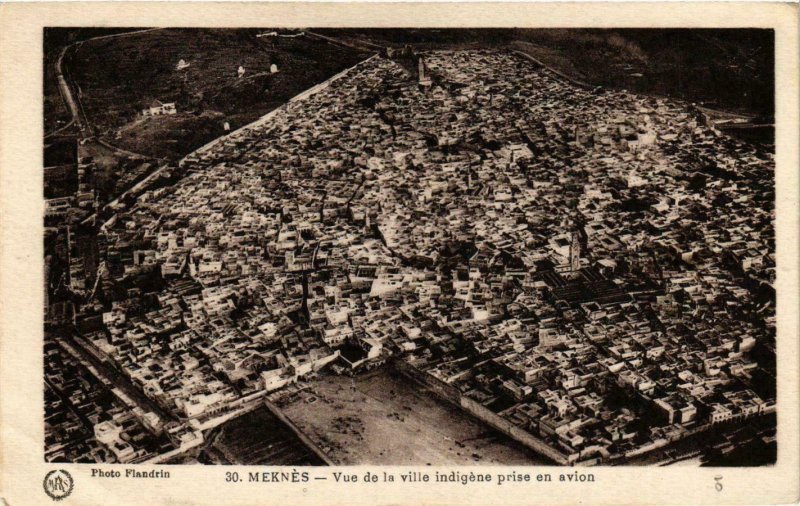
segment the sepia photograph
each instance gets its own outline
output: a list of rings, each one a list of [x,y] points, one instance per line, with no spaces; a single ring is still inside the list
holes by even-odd
[[[0,2],[0,505],[230,505],[355,506],[776,505],[800,502],[800,81],[799,5],[745,2],[39,2]]]
[[[261,28],[43,27],[42,75],[44,236],[43,453],[47,463],[308,466],[393,465],[436,466],[579,466],[574,480],[590,479],[580,469],[592,466],[771,467],[778,455],[776,380],[775,34],[771,28],[291,28]]]

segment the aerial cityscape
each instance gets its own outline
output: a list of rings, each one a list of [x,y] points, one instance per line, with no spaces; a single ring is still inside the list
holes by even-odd
[[[769,465],[776,459],[775,167],[772,134],[771,32],[763,30],[567,30],[553,31],[48,29],[45,33],[45,157],[44,458],[49,462],[201,464],[340,465],[358,464]],[[658,53],[667,41],[676,53],[710,41],[718,51],[701,66],[716,69],[709,91],[694,81],[685,56]],[[584,45],[602,51],[607,65],[571,56]],[[150,87],[130,80],[146,74]]]

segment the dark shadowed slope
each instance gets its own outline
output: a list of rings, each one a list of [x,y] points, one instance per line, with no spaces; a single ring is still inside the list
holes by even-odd
[[[79,90],[78,94],[86,114],[98,135],[119,147],[155,157],[178,158],[223,133],[225,123],[234,129],[255,119],[284,103],[298,93],[365,58],[367,54],[303,37],[256,37],[269,30],[237,29],[220,30],[204,29],[165,29],[132,34],[115,38],[86,40],[75,48],[69,70]],[[140,112],[156,101],[176,103],[177,114],[143,118]],[[241,78],[238,71],[240,66],[245,70]]]

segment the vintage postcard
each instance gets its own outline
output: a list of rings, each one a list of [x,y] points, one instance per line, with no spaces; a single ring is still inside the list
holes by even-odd
[[[0,497],[7,506],[34,504],[783,504],[800,501],[798,430],[798,9],[796,4],[290,3],[92,3],[0,5]]]

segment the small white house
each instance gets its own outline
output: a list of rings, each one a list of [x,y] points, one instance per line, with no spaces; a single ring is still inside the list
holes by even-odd
[[[273,74],[278,72],[278,68],[276,64],[272,63],[270,67],[270,72]]]
[[[170,115],[176,114],[176,106],[174,102],[170,103],[163,103],[157,100],[154,100],[150,107],[142,110],[142,116],[147,117],[151,116]]]
[[[243,66],[239,66],[237,71],[238,75],[239,78],[243,77],[245,73],[246,72],[244,67]]]

